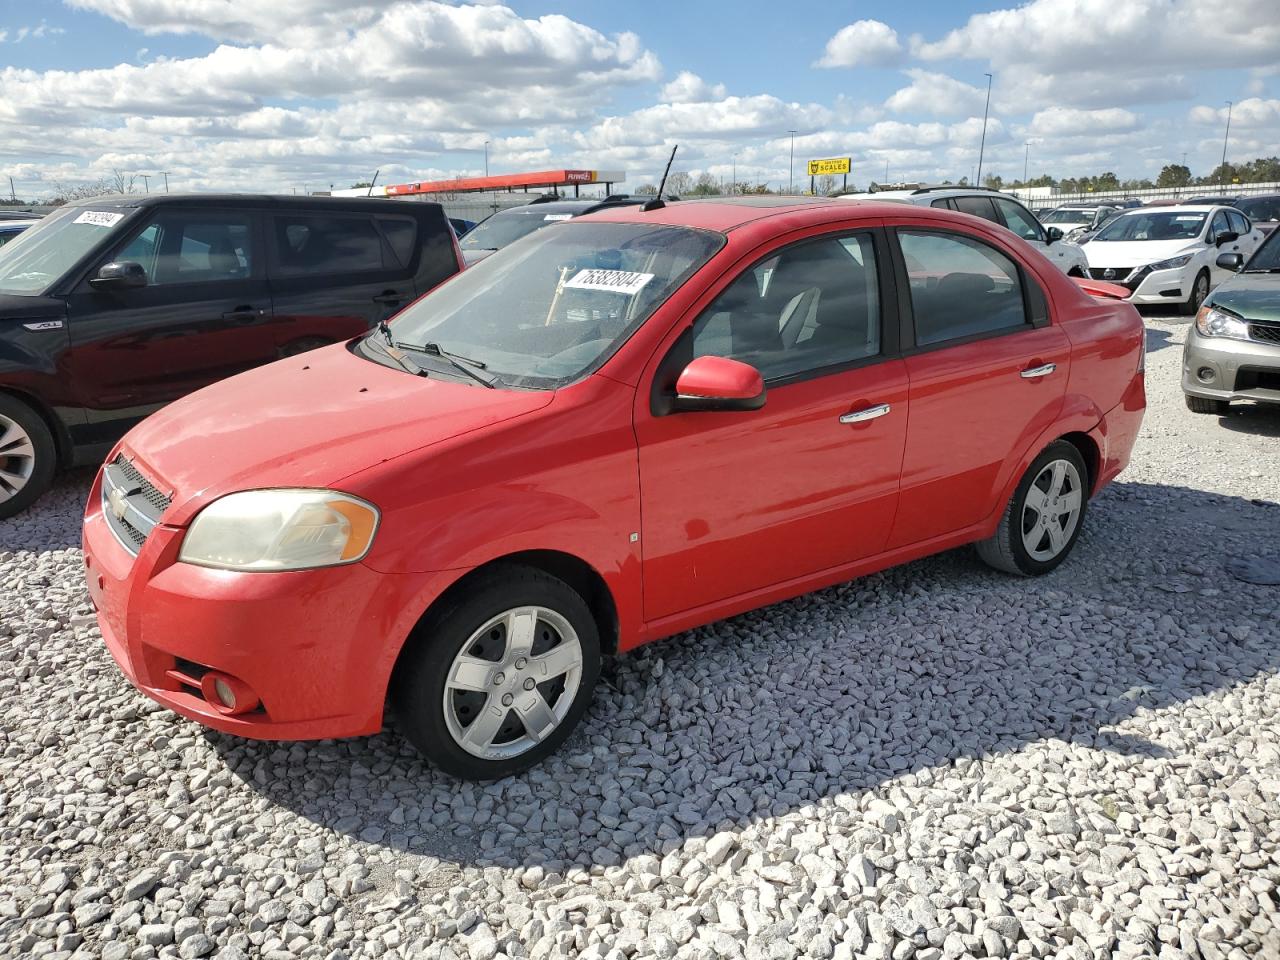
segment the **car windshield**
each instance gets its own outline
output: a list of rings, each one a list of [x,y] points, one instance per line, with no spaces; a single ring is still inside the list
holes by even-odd
[[[1152,241],[1194,239],[1199,236],[1207,216],[1206,212],[1182,212],[1174,210],[1124,214],[1114,219],[1094,237],[1094,241]]]
[[[395,339],[406,350],[435,343],[442,351],[483,364],[485,372],[507,386],[550,389],[571,382],[602,362],[682,283],[724,244],[723,234],[675,226],[581,221],[531,235],[469,268],[399,314],[389,325]],[[418,352],[412,358],[433,373],[430,355]],[[381,335],[369,334],[375,356]]]
[[[1041,218],[1042,222],[1047,225],[1070,224],[1082,224],[1092,222],[1092,211],[1079,209],[1064,209],[1060,208]]]
[[[1254,222],[1274,222],[1280,220],[1280,197],[1264,197],[1242,200],[1236,203],[1237,208]]]
[[[1275,272],[1280,271],[1280,229],[1271,233],[1249,260],[1246,266],[1246,272]]]
[[[458,240],[460,247],[465,250],[498,250],[543,227],[571,217],[571,214],[539,212],[503,212],[495,214],[473,228]]]
[[[63,208],[49,215],[0,248],[0,293],[34,296],[42,294],[59,279],[90,250],[106,238],[130,214],[107,209],[99,210],[79,206]]]

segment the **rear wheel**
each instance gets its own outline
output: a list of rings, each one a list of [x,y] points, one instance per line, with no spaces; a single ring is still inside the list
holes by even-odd
[[[1075,446],[1065,441],[1056,441],[1038,456],[1025,473],[1007,507],[994,536],[976,545],[979,556],[989,565],[1004,572],[1028,576],[1045,574],[1057,567],[1070,553],[1082,527],[1088,499],[1088,471],[1081,455]]]
[[[415,646],[405,651],[393,681],[392,696],[398,723],[405,735],[437,767],[459,778],[481,780],[500,778],[531,767],[557,749],[577,725],[590,702],[601,664],[598,630],[586,602],[568,584],[538,570],[513,565],[496,567],[425,623]]]
[[[1193,413],[1219,416],[1228,416],[1230,406],[1229,402],[1223,400],[1186,395],[1185,399],[1187,408]]]
[[[13,516],[25,509],[47,490],[52,481],[56,463],[56,448],[52,434],[40,415],[30,407],[13,397],[0,394],[0,519]]]
[[[1180,304],[1180,314],[1185,315],[1195,315],[1206,298],[1209,291],[1210,278],[1207,270],[1201,270],[1194,280],[1192,289],[1187,299]]]

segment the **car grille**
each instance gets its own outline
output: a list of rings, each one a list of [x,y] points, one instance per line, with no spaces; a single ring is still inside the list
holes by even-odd
[[[1251,339],[1267,343],[1280,344],[1280,323],[1275,323],[1252,321],[1249,324],[1249,335]]]
[[[102,478],[102,503],[103,515],[109,527],[125,549],[135,556],[171,502],[171,496],[164,493],[138,471],[135,464],[120,455],[104,468]]]
[[[1100,280],[1107,282],[1119,283],[1129,276],[1133,269],[1132,267],[1108,267],[1104,268],[1090,268],[1089,273],[1091,279]],[[1103,275],[1110,272],[1110,277]]]

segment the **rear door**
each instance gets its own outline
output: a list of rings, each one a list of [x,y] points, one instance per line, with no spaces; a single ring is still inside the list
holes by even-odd
[[[1005,470],[1058,415],[1068,378],[1069,341],[1059,328],[1050,324],[1045,298],[1032,274],[1007,251],[989,239],[955,229],[924,229],[904,225],[891,232],[897,240],[899,286],[906,291],[910,321],[903,333],[910,388],[910,416],[902,470],[900,506],[888,546],[894,548],[929,540],[975,525],[997,508],[997,496],[1006,481]]]
[[[389,317],[416,296],[412,269],[401,263],[374,215],[360,212],[291,210],[286,209],[267,212],[268,271],[275,319],[276,348],[285,356],[359,335]],[[388,217],[393,230],[411,218]],[[402,246],[408,230],[392,233]]]
[[[276,358],[258,215],[253,209],[160,206],[90,271],[68,298],[70,382],[90,415],[85,436],[76,438],[78,443],[105,442],[157,408],[207,384]],[[148,276],[146,287],[98,292],[88,283],[104,262],[138,261]]]

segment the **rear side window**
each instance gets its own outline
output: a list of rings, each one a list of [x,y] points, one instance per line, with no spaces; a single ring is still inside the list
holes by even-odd
[[[276,272],[282,276],[325,275],[361,272],[379,272],[387,268],[382,238],[371,218],[355,215],[326,215],[294,215],[274,217],[273,239],[276,257]]]
[[[1030,214],[1020,204],[1006,199],[996,198],[995,203],[1003,215],[1007,226],[1010,230],[1022,238],[1029,241],[1039,241],[1041,238],[1039,225]]]
[[[199,211],[168,210],[162,212],[118,251],[113,259],[140,263],[146,271],[150,285],[237,280],[249,278],[253,272],[254,249],[251,217],[247,214],[224,214]]]
[[[934,208],[955,209],[954,203],[948,199],[945,198],[941,199],[936,199],[931,202],[930,206]]]
[[[417,238],[417,223],[414,219],[397,217],[378,217],[378,223],[400,265],[407,268],[412,264]]]
[[[908,276],[917,344],[923,346],[984,334],[1021,328],[1028,324],[1019,269],[1014,262],[1000,251],[974,238],[952,233],[899,230],[897,234]]]
[[[960,212],[971,214],[996,223],[1001,223],[990,198],[979,196],[963,196],[952,199],[956,209]]]

